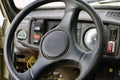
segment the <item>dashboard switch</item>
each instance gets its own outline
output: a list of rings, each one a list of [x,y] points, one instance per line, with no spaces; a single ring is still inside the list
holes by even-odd
[[[35,26],[34,29],[35,32],[40,32],[41,28],[40,26]]]
[[[33,43],[35,44],[39,44],[41,36],[40,34],[35,34],[34,37]]]
[[[42,24],[41,20],[36,20],[34,23],[34,32],[41,32],[42,28]]]
[[[109,41],[108,44],[107,52],[110,53],[114,53],[115,51],[115,42],[113,41]]]
[[[36,34],[35,36],[34,34],[34,39],[40,39],[41,37],[41,36]]]
[[[33,40],[34,44],[39,44],[40,40],[34,40],[34,42]]]
[[[115,39],[116,41],[117,35],[117,28],[110,28],[110,39],[114,41]]]

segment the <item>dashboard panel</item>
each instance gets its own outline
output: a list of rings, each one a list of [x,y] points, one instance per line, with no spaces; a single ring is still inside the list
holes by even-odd
[[[24,47],[26,46],[22,44],[19,41],[25,42],[26,44],[30,44],[37,47],[39,44],[42,37],[48,31],[52,29],[58,25],[62,19],[64,15],[64,9],[59,9],[39,10],[39,9],[30,13],[21,23],[18,27],[16,31],[16,35],[14,39],[15,45],[15,53],[19,54],[20,55],[38,55],[39,53],[39,52],[35,50],[31,50],[31,48]],[[102,79],[111,80],[116,79],[114,80],[119,80],[120,78],[120,67],[119,69],[120,63],[120,25],[120,19],[115,17],[118,16],[119,16],[120,11],[118,10],[112,10],[96,9],[96,10],[98,14],[101,18],[104,24],[104,27],[105,35],[107,35],[106,41],[105,39],[106,46],[103,46],[105,50],[100,53],[103,54],[102,59],[100,64],[99,69],[96,74],[97,74],[96,78]],[[93,44],[95,44],[94,42],[98,40],[97,39],[97,35],[95,31],[95,25],[91,19],[91,17],[85,11],[81,11],[80,15],[79,16],[77,25],[76,30],[76,38],[78,43],[81,48],[88,51],[93,49],[95,48],[88,48],[90,47],[86,45],[85,41],[88,41],[86,40],[90,39],[93,41]],[[85,38],[86,36],[90,34],[89,31],[92,31],[94,35],[89,38]],[[19,34],[19,32],[23,29],[22,34]]]
[[[51,29],[54,29],[52,28],[56,27],[56,25],[60,23],[60,19],[40,19],[42,20],[38,19],[32,19],[30,20],[25,20],[21,23],[16,32],[16,35],[15,42],[17,42],[17,40],[25,41],[26,43],[38,46],[41,38],[45,33]],[[119,34],[120,36],[119,31],[120,33],[119,29],[119,25],[115,24],[117,25],[109,23],[104,23],[105,30],[105,34],[106,33],[108,38],[107,39],[109,40],[106,40],[108,44],[105,46],[106,50],[104,51],[103,52],[104,55],[107,55],[107,57],[111,57],[114,58],[119,59],[119,55],[117,58],[116,54],[117,56],[119,52]],[[77,41],[81,48],[82,48],[86,50],[92,50],[88,48],[85,43],[85,39],[84,38],[87,32],[92,29],[95,29],[95,25],[96,24],[92,23],[92,21],[78,21],[78,23],[76,29],[76,35]],[[22,39],[17,37],[19,37],[18,33],[22,30],[25,30],[26,34],[22,34],[27,36],[26,38],[22,40]],[[18,48],[19,50],[20,46],[18,45],[16,45]],[[97,33],[95,37],[97,40]],[[21,33],[21,37],[25,38],[24,37],[24,35],[23,37]],[[22,33],[24,33],[23,31]]]

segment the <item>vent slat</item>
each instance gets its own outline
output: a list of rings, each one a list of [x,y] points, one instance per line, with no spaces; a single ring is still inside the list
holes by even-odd
[[[116,11],[110,11],[106,12],[105,16],[113,18],[118,19],[120,20],[120,12]]]

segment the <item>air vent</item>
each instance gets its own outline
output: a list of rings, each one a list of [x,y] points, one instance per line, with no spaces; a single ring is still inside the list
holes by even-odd
[[[120,12],[116,11],[108,11],[105,15],[105,16],[113,18],[118,19],[120,20]]]

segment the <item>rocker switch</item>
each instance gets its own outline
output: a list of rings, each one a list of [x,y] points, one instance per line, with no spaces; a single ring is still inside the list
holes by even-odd
[[[108,44],[107,52],[110,53],[114,53],[115,51],[115,42],[113,41],[109,41]]]

